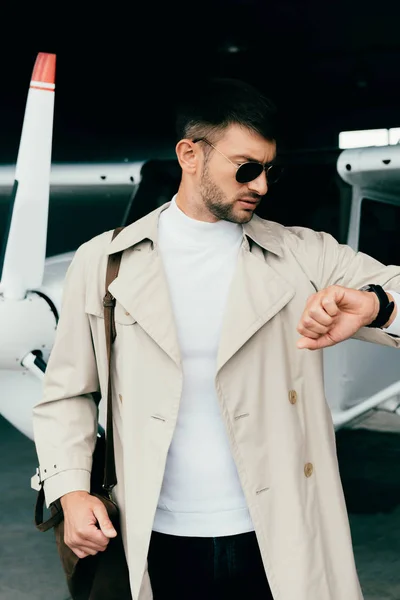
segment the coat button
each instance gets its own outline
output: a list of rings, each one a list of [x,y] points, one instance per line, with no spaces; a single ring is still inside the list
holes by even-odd
[[[292,405],[294,405],[296,403],[297,399],[297,392],[294,390],[290,390],[289,393],[289,400]]]
[[[305,475],[307,478],[311,476],[313,473],[313,467],[312,463],[306,463],[305,468],[304,466],[304,471]]]

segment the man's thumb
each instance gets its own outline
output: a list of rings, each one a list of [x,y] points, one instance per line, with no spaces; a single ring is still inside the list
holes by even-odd
[[[115,537],[117,533],[113,525],[108,516],[108,514],[103,504],[101,503],[92,510],[98,522],[100,528],[102,532],[106,537],[110,538]]]

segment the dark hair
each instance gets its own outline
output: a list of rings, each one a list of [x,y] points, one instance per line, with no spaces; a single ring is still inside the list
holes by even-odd
[[[254,87],[246,82],[235,79],[223,78],[214,78],[203,84],[199,84],[195,90],[185,95],[178,104],[175,123],[177,139],[204,137],[212,138],[213,142],[229,125],[238,124],[259,134],[267,140],[276,140],[277,134],[277,110],[273,102]]]

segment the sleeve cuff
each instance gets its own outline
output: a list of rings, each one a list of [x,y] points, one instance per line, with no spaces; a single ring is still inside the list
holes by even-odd
[[[44,489],[47,509],[50,505],[50,504],[64,495],[70,492],[77,491],[83,491],[90,492],[90,472],[82,469],[78,469],[74,470],[67,470],[57,474],[49,478],[44,481]]]
[[[393,335],[400,336],[400,293],[390,290],[385,290],[386,292],[391,294],[394,300],[397,307],[397,315],[396,317],[390,326],[386,328],[382,328],[383,332]]]

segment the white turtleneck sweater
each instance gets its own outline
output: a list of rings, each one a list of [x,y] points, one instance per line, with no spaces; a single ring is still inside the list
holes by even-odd
[[[194,220],[185,215],[178,207],[174,197],[169,207],[161,213],[159,224],[159,247],[168,283],[181,353],[183,374],[183,388],[177,423],[168,455],[163,483],[153,527],[155,531],[174,535],[199,537],[214,537],[247,532],[254,530],[232,455],[215,388],[216,364],[222,323],[229,290],[243,236],[241,225],[225,221],[213,223]]]

